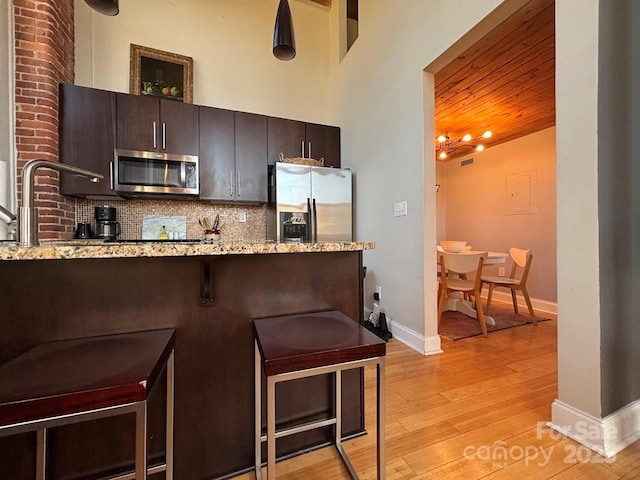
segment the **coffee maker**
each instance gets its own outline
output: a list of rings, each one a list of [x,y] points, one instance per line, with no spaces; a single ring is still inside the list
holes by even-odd
[[[120,223],[116,221],[117,216],[115,207],[104,205],[106,206],[96,206],[94,209],[94,215],[96,223],[96,230],[95,237],[107,240],[116,240],[120,232]]]

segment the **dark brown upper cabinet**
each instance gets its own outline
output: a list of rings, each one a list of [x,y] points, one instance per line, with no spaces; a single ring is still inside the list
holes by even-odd
[[[112,92],[67,84],[61,84],[59,105],[60,145],[60,162],[104,174],[104,179],[97,183],[92,183],[86,178],[64,173],[60,177],[60,190],[62,194],[80,196],[117,196],[111,185],[111,169],[116,141],[116,94]]]
[[[324,166],[331,167],[340,168],[341,164],[340,147],[340,129],[337,127],[310,123],[306,123],[306,133],[307,151],[305,156],[316,159],[324,159]]]
[[[273,165],[278,161],[281,153],[287,158],[302,157],[306,138],[305,133],[305,123],[298,121],[272,117],[268,117],[267,123],[268,135],[268,164]]]
[[[236,191],[236,200],[243,202],[258,202],[267,203],[268,188],[267,141],[267,116],[241,112],[234,112],[235,126]]]
[[[200,127],[199,139],[200,145],[199,149],[200,199],[207,200],[222,201],[226,200],[235,201],[234,189],[235,163],[235,138],[234,111],[200,106],[199,111],[199,123]]]
[[[200,107],[200,198],[204,200],[252,203],[265,203],[267,199],[267,117],[263,116],[208,107]]]
[[[198,106],[194,105],[146,96],[141,96],[117,93],[117,147],[123,149],[149,151],[178,154],[198,155]]]
[[[278,161],[281,152],[285,158],[293,158],[297,157],[312,158],[317,160],[324,159],[324,166],[339,168],[341,164],[340,153],[340,129],[336,127],[279,118],[268,117],[268,161],[271,166]]]

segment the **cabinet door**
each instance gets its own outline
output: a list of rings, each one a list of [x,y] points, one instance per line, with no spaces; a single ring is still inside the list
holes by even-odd
[[[61,176],[60,192],[66,195],[93,195],[108,196],[117,194],[111,189],[111,176],[110,167],[115,146],[116,112],[116,94],[112,92],[66,84],[60,86],[59,113],[60,137],[60,162],[76,166],[103,174],[105,179],[93,184],[86,178],[64,173]]]
[[[160,133],[159,114],[159,99],[151,97],[133,95],[118,93],[116,98],[117,104],[117,144],[118,148],[135,150],[154,151],[158,150],[159,146]]]
[[[159,151],[163,152],[192,155],[198,155],[198,106],[170,100],[160,100],[160,112]]]
[[[199,161],[200,183],[200,198],[207,200],[222,200],[231,201],[235,199],[234,185],[235,177],[235,150],[234,111],[199,106]]]
[[[236,200],[244,202],[267,202],[268,185],[267,174],[268,167],[267,162],[267,116],[239,112],[235,112],[236,186]]]
[[[307,152],[307,156],[319,160],[324,157],[324,166],[340,168],[341,164],[340,151],[340,130],[338,127],[307,123],[306,126],[306,137],[307,145],[310,146],[311,153]]]
[[[268,117],[267,121],[268,141],[267,139],[268,157],[268,165],[274,165],[278,160],[281,152],[287,158],[299,157],[303,156],[302,148],[305,141],[305,123],[293,120],[284,119],[280,118]],[[306,153],[306,145],[304,147]]]

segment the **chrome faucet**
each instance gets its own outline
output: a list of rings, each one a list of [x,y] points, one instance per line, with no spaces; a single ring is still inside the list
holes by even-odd
[[[54,162],[42,160],[31,160],[25,164],[23,169],[22,186],[22,206],[19,210],[19,235],[18,240],[22,246],[35,246],[39,245],[38,236],[38,209],[34,206],[34,178],[36,170],[41,167],[48,168],[61,172],[66,172],[87,177],[93,182],[97,182],[105,177],[102,174],[70,165]]]

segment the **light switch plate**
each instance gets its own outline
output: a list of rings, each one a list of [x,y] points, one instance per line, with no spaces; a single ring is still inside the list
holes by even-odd
[[[404,201],[400,202],[394,203],[394,217],[402,216],[406,216],[407,214],[407,201]]]

